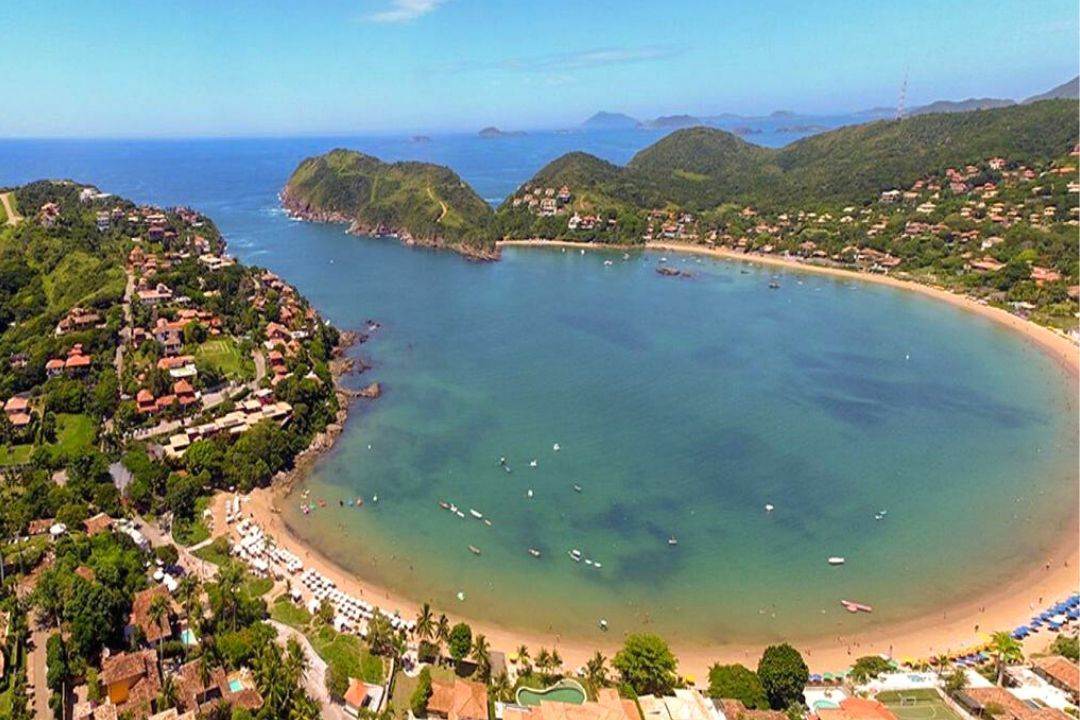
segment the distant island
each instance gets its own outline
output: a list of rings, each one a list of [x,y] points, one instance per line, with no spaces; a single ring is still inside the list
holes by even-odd
[[[479,137],[486,139],[493,139],[519,137],[523,137],[528,134],[523,131],[504,131],[494,126],[490,126],[484,128],[479,131]]]
[[[640,121],[632,117],[622,113],[616,113],[601,111],[595,114],[582,123],[582,127],[588,129],[624,129],[633,128],[639,125]]]
[[[409,142],[416,144],[426,144],[431,142],[431,138],[427,136],[423,135],[415,135],[409,138]]]
[[[750,126],[736,126],[729,131],[739,136],[762,134],[763,129]]]
[[[636,127],[648,129],[661,129],[684,128],[702,125],[706,124],[701,119],[687,115],[672,115],[668,116],[662,116],[649,121],[641,121]]]
[[[824,131],[829,129],[828,126],[811,123],[803,124],[777,127],[775,133],[786,134],[815,133]]]

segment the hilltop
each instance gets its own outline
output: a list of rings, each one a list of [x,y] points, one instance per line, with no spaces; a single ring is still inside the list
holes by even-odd
[[[1053,99],[1076,100],[1080,97],[1080,75],[1048,91],[1028,98],[1023,101],[1023,104],[1030,104],[1039,101]]]
[[[399,235],[404,241],[435,246],[448,246],[470,255],[487,256],[493,251],[495,238],[492,232],[490,207],[453,171],[443,166],[417,162],[387,163],[359,152],[337,149],[327,154],[303,160],[292,174],[281,194],[282,205],[291,213],[309,220],[350,223],[350,232]]]

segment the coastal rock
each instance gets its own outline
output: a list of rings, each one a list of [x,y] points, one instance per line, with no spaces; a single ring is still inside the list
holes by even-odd
[[[656,269],[657,273],[663,276],[687,278],[693,277],[691,273],[666,266],[661,266]]]
[[[367,399],[378,399],[381,395],[381,387],[378,382],[374,382],[358,392],[358,396]]]

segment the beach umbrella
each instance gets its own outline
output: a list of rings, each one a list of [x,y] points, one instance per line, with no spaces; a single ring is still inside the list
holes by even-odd
[[[825,672],[822,677],[824,681],[828,682],[832,682],[834,678],[833,674],[830,672]]]
[[[899,668],[899,663],[895,660],[890,660],[888,663],[889,666],[895,669],[895,668]]]
[[[684,678],[687,684],[692,685],[694,685],[696,682],[695,676],[691,674],[687,674]]]

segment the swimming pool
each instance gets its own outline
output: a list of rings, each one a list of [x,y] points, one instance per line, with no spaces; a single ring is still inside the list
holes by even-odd
[[[822,709],[836,709],[840,707],[839,704],[830,700],[822,699],[814,702],[812,709],[816,711]]]
[[[186,645],[197,645],[197,640],[195,635],[191,629],[187,627],[181,634],[180,638],[182,642]]]
[[[234,678],[229,680],[228,684],[231,691],[237,693],[243,690],[243,684],[238,678]]]
[[[543,701],[580,705],[584,703],[587,697],[585,690],[579,683],[570,679],[564,679],[552,687],[545,689],[539,689],[524,687],[518,689],[516,696],[517,705],[528,706],[537,706]]]

